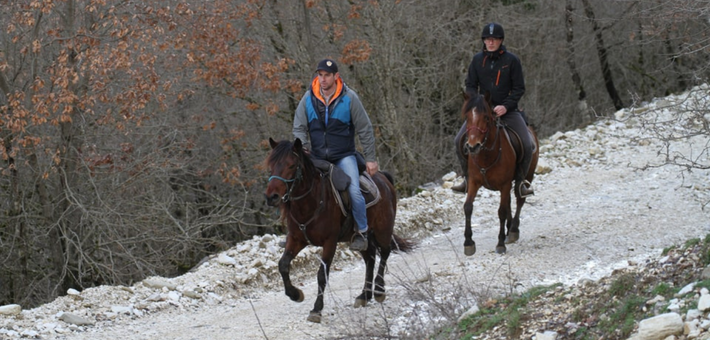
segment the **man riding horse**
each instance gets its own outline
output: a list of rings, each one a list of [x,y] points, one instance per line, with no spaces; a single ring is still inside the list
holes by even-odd
[[[363,148],[367,173],[373,176],[378,170],[378,164],[376,160],[374,133],[371,122],[356,92],[346,86],[339,74],[337,65],[331,58],[320,61],[310,87],[299,103],[293,123],[293,135],[302,141],[313,157],[333,163],[347,174],[350,179],[348,190],[351,200],[353,217],[359,231],[355,235],[349,248],[355,251],[367,251],[367,226],[366,203],[359,186],[359,172],[356,159],[355,138],[356,133]]]

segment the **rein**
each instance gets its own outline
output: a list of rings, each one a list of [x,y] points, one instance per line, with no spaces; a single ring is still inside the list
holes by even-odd
[[[495,121],[496,128],[495,139],[491,147],[487,148],[485,147],[488,137],[488,126],[485,130],[481,129],[474,125],[473,127],[486,134],[481,144],[483,149],[491,151],[495,149],[495,145],[498,144],[498,155],[493,163],[486,167],[482,167],[476,162],[475,158],[471,158],[474,165],[479,168],[479,171],[484,179],[484,183],[486,187],[491,187],[486,175],[488,170],[495,166],[500,160],[502,155],[502,143],[499,143],[500,134],[500,130],[503,126],[498,117]],[[472,129],[467,127],[467,133]],[[468,146],[468,142],[466,145]]]

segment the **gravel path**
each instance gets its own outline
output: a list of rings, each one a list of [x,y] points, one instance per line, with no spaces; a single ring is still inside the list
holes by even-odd
[[[191,273],[172,279],[153,278],[170,284],[161,289],[141,282],[131,287],[99,287],[86,290],[12,317],[0,317],[0,338],[36,337],[46,339],[280,339],[369,338],[387,337],[420,338],[438,327],[454,321],[478,301],[496,295],[522,291],[535,285],[559,282],[572,286],[583,279],[599,279],[613,270],[661,253],[663,248],[710,233],[710,212],[702,206],[710,201],[710,172],[697,170],[689,173],[670,167],[654,167],[643,171],[636,168],[661,162],[659,142],[642,138],[638,116],[633,118],[628,111],[617,112],[617,119],[600,121],[582,130],[560,133],[542,141],[541,160],[534,183],[536,195],[528,200],[522,212],[520,241],[509,246],[506,255],[496,254],[498,192],[480,191],[474,207],[473,230],[478,252],[472,257],[463,256],[463,195],[450,192],[452,175],[445,176],[443,185],[432,185],[419,195],[399,200],[396,234],[417,240],[420,246],[410,254],[392,254],[386,280],[388,299],[382,304],[373,302],[364,308],[353,309],[352,304],[363,284],[364,272],[361,260],[342,246],[336,257],[326,294],[322,323],[315,324],[305,321],[315,299],[318,249],[309,249],[299,256],[292,270],[294,283],[302,288],[306,296],[304,303],[291,302],[284,294],[276,266],[280,254],[275,237],[256,238],[210,260]],[[701,136],[671,145],[673,150],[686,153],[708,147],[708,136]],[[676,107],[687,94],[656,101],[647,107],[667,117],[677,117],[673,110],[661,109],[666,106]],[[58,319],[64,313],[73,313],[94,323],[88,326],[69,325]],[[707,151],[701,161],[709,165]]]

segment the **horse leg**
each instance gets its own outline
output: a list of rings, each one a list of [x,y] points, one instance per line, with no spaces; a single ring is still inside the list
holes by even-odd
[[[299,244],[292,239],[290,243],[287,242],[287,247],[278,263],[279,271],[282,277],[285,289],[285,293],[292,301],[301,302],[304,300],[304,295],[301,290],[292,285],[290,278],[290,264],[293,259],[305,246],[301,244]]]
[[[361,293],[356,299],[354,304],[354,308],[362,307],[366,306],[368,301],[372,298],[372,289],[373,275],[376,255],[376,251],[375,246],[371,243],[367,251],[360,252],[363,259],[365,261],[366,267],[365,271],[366,273],[365,281],[363,289]]]
[[[319,268],[317,276],[318,286],[318,295],[313,309],[311,310],[307,320],[316,323],[321,323],[321,312],[324,305],[323,301],[324,297],[325,288],[329,274],[330,268],[336,249],[336,241],[324,244],[321,257],[321,265]]]
[[[498,213],[500,224],[498,238],[498,242],[496,248],[496,253],[501,254],[506,253],[506,248],[505,244],[506,236],[506,226],[510,229],[511,219],[511,210],[510,201],[511,199],[510,194],[511,188],[509,184],[500,189],[501,197]]]
[[[473,203],[477,194],[478,189],[480,188],[480,184],[475,184],[469,181],[468,186],[467,196],[464,204],[465,220],[465,231],[464,254],[467,256],[471,256],[476,253],[476,248],[475,243],[472,239],[471,221],[471,217],[473,209]],[[469,175],[469,180],[471,177]]]
[[[380,259],[379,264],[378,273],[375,280],[375,288],[374,297],[377,302],[382,303],[386,299],[385,288],[385,284],[384,277],[386,269],[387,263],[388,258],[391,252],[390,247],[382,247],[380,250]]]
[[[516,242],[519,238],[519,233],[520,213],[523,206],[527,198],[522,198],[516,195],[516,211],[514,217],[513,215],[511,226],[508,232],[508,235],[505,243],[508,244]]]

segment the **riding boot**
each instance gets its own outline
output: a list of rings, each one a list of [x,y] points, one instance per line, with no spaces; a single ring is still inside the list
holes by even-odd
[[[521,198],[528,197],[534,195],[534,190],[530,182],[525,179],[529,170],[530,164],[532,160],[532,156],[530,153],[526,153],[523,158],[523,161],[519,165],[515,182],[515,187]]]
[[[358,232],[354,235],[351,243],[349,249],[355,251],[366,251],[368,247],[367,235],[365,230],[365,232]]]
[[[516,181],[516,186],[520,195],[521,198],[525,198],[534,195],[534,190],[530,182],[526,180],[521,180],[523,181]]]
[[[464,176],[463,181],[460,183],[451,187],[451,190],[455,192],[464,193],[466,193],[467,189],[467,180],[466,176]]]

